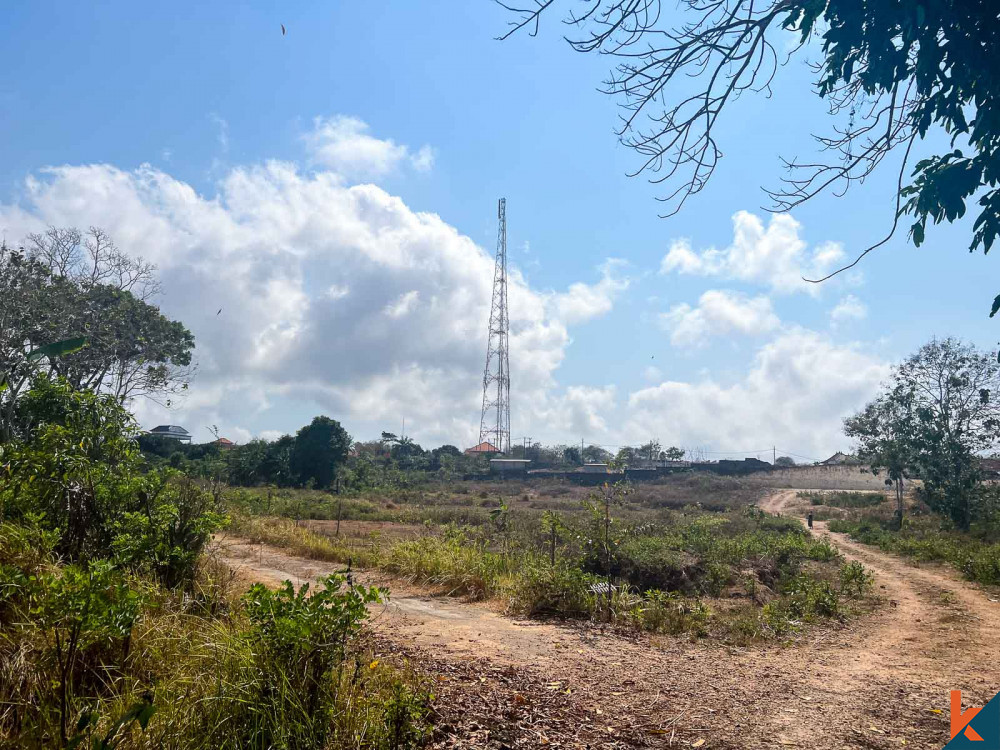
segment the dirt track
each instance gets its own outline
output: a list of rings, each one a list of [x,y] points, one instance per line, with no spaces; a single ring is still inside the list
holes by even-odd
[[[391,605],[374,613],[375,627],[389,649],[402,651],[438,677],[440,696],[462,709],[442,714],[437,745],[444,747],[691,747],[761,748],[942,747],[948,739],[948,698],[950,689],[962,689],[967,704],[982,705],[1000,688],[999,605],[946,569],[916,567],[833,533],[830,538],[848,558],[860,560],[875,572],[877,588],[887,601],[875,614],[845,627],[814,632],[791,645],[735,649],[677,639],[624,639],[594,628],[506,618],[484,605],[422,595],[394,585]],[[218,555],[249,578],[274,584],[286,578],[300,583],[339,568],[231,540],[220,545]],[[786,513],[793,509],[797,492],[784,490],[768,497],[764,509]],[[820,522],[813,533],[828,533]]]

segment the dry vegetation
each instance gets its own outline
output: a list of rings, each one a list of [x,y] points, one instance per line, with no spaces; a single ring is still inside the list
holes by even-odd
[[[844,618],[858,610],[872,582],[860,565],[844,563],[827,541],[811,538],[796,520],[770,517],[755,507],[763,491],[737,479],[691,474],[637,486],[582,487],[560,482],[471,483],[379,495],[344,497],[293,491],[236,491],[232,496],[233,535],[281,547],[298,556],[380,570],[411,583],[433,587],[447,594],[497,601],[512,613],[606,621],[620,628],[713,637],[740,643],[762,638],[783,637],[810,622]]]

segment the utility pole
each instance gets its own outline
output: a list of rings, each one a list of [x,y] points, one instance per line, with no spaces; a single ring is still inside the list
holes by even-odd
[[[776,448],[774,445],[772,448],[772,465],[776,465]]]
[[[507,285],[506,216],[505,198],[500,198],[498,206],[498,216],[499,224],[491,307],[489,322],[486,362],[484,370],[480,436],[480,443],[488,441],[492,438],[498,451],[504,454],[510,452],[510,385],[508,352],[509,324]]]

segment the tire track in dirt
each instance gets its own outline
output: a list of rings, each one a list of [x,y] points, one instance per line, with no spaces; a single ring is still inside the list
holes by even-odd
[[[951,689],[962,689],[965,697],[985,703],[1000,687],[999,650],[995,635],[1000,627],[1000,607],[980,591],[960,580],[955,572],[937,566],[919,567],[877,549],[852,541],[847,535],[830,532],[826,522],[814,522],[813,535],[826,535],[846,559],[859,561],[873,572],[877,591],[885,597],[888,604],[870,618],[849,648],[829,657],[821,651],[806,658],[822,667],[809,682],[819,691],[824,691],[838,711],[860,709],[858,696],[865,694],[872,684],[897,685],[898,691],[913,690],[909,695],[947,696]],[[797,491],[781,491],[768,496],[760,507],[770,513],[786,513],[798,504]],[[788,721],[784,734],[800,742],[807,729]]]
[[[702,748],[899,748],[940,748],[948,739],[948,690],[962,688],[968,704],[983,705],[1000,687],[999,649],[991,634],[1000,624],[999,606],[946,570],[916,567],[832,533],[830,539],[848,559],[858,559],[875,573],[877,590],[889,603],[869,616],[840,627],[812,630],[789,646],[767,645],[739,649],[675,638],[621,637],[596,626],[508,618],[485,604],[442,598],[392,580],[391,603],[372,612],[376,631],[407,649],[416,649],[425,655],[424,663],[446,670],[456,663],[517,670],[548,689],[569,690],[578,739],[546,735],[550,747],[684,747],[703,739]],[[287,578],[299,585],[343,567],[294,557],[276,549],[225,538],[215,546],[215,555],[248,578],[274,585]],[[506,737],[502,742],[482,738],[463,745],[467,726],[438,747],[536,747],[542,734],[512,738],[496,727],[488,737]],[[788,513],[796,504],[796,490],[771,494],[762,505],[766,511]],[[357,575],[366,584],[391,582],[369,572]],[[472,680],[463,688],[477,692],[480,680]],[[512,692],[505,698],[513,707],[520,699]],[[818,523],[814,534],[830,533]],[[545,733],[544,721],[532,729]]]

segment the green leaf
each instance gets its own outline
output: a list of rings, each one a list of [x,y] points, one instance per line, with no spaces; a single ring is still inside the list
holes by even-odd
[[[997,295],[993,302],[991,311],[989,317],[993,318],[1000,309],[1000,295]]]
[[[86,337],[79,337],[45,345],[34,350],[27,355],[27,359],[30,363],[43,357],[50,357],[64,356],[75,352],[85,347],[88,343]]]

